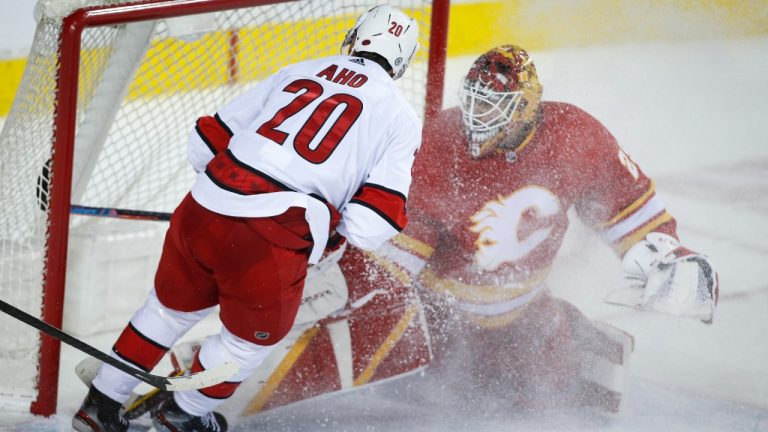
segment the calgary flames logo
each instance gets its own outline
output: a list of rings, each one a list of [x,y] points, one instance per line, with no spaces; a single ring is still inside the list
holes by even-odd
[[[519,190],[505,198],[501,197],[488,203],[470,218],[473,225],[468,229],[479,234],[475,244],[477,248],[475,256],[476,263],[480,269],[488,271],[494,270],[506,262],[513,262],[526,256],[538,245],[548,237],[554,227],[548,226],[530,232],[525,238],[521,238],[521,226],[524,220],[524,215],[531,212],[541,219],[557,214],[560,210],[559,200],[548,190],[534,186],[530,186]]]

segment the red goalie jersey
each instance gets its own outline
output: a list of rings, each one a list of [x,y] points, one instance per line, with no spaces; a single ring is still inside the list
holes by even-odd
[[[542,102],[541,121],[516,152],[502,152],[480,159],[472,159],[467,155],[459,109],[451,109],[443,112],[425,135],[425,142],[414,169],[414,183],[409,204],[410,225],[394,242],[400,253],[384,253],[418,276],[423,286],[452,298],[457,307],[482,326],[504,325],[512,319],[516,310],[539,294],[568,227],[567,211],[574,206],[577,214],[620,254],[651,231],[675,234],[675,222],[655,193],[653,183],[621,149],[614,138],[602,124],[581,109],[565,103]]]
[[[619,410],[623,383],[583,373],[594,369],[584,359],[596,359],[609,370],[622,370],[631,347],[631,337],[612,327],[589,322],[575,307],[546,293],[545,280],[569,225],[567,212],[574,207],[578,216],[620,254],[651,231],[675,235],[675,222],[655,193],[653,183],[624,152],[602,124],[581,109],[565,103],[543,102],[535,128],[515,151],[500,151],[476,160],[469,156],[459,108],[443,111],[425,133],[424,144],[416,161],[408,208],[410,223],[404,231],[371,256],[377,264],[355,259],[358,250],[348,251],[342,266],[348,284],[381,287],[404,284],[416,287],[424,303],[435,358],[430,371],[447,370],[451,379],[461,376],[461,393],[479,385],[481,394],[498,393],[518,406],[542,407],[570,405],[593,405],[609,411]]]

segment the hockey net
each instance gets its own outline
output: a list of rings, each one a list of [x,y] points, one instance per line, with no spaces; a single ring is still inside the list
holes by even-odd
[[[100,260],[105,254],[158,246],[165,224],[70,214],[70,204],[170,213],[191,186],[195,176],[186,163],[185,142],[197,116],[214,113],[217,108],[286,64],[338,53],[340,43],[357,16],[379,2],[359,0],[268,1],[264,0],[151,0],[126,3],[113,0],[42,0],[35,9],[38,26],[22,83],[0,137],[0,222],[0,298],[65,330],[72,330],[79,320],[128,294],[113,287],[128,280],[142,296],[152,281],[134,277],[130,265]],[[0,319],[0,371],[0,409],[19,409],[47,415],[56,411],[59,358],[59,343],[4,314]],[[406,11],[420,23],[420,50],[399,84],[415,109],[427,118],[441,102],[448,0],[397,0],[389,3]],[[70,286],[83,281],[102,295],[76,295]],[[100,268],[100,273],[77,279],[83,268]],[[64,286],[69,290],[65,307]]]

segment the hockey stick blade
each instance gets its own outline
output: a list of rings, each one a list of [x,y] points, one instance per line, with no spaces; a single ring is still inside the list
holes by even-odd
[[[153,375],[128,365],[49,324],[5,302],[0,299],[0,310],[5,313],[25,323],[54,338],[114,367],[123,372],[159,389],[169,391],[181,391],[192,390],[211,386],[225,381],[239,371],[239,366],[234,363],[225,363],[217,367],[205,370],[201,372],[179,377],[166,377]]]
[[[212,386],[223,382],[235,375],[239,371],[239,367],[236,363],[230,362],[221,364],[217,367],[188,375],[173,377],[160,377],[167,383],[165,387],[157,387],[163,390],[170,391],[185,391],[198,389]]]

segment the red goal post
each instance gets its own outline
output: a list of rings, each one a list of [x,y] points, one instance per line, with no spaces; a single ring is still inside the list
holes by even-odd
[[[0,192],[0,297],[57,327],[65,326],[65,285],[70,285],[71,269],[82,256],[72,257],[72,236],[107,232],[111,239],[144,234],[144,228],[107,228],[126,221],[96,221],[86,216],[70,216],[71,204],[161,212],[170,212],[191,183],[191,170],[185,167],[185,138],[197,116],[212,113],[217,107],[286,64],[335,53],[356,16],[380,2],[359,0],[150,0],[123,3],[118,0],[41,0],[38,5],[38,28],[22,82],[0,138],[0,179],[6,186]],[[35,414],[50,415],[56,412],[60,343],[6,317],[0,317],[0,330],[6,336],[0,349],[0,368],[14,372],[0,378],[0,409],[25,407]],[[449,0],[396,0],[389,3],[406,11],[420,23],[420,52],[398,83],[426,123],[442,106]]]

